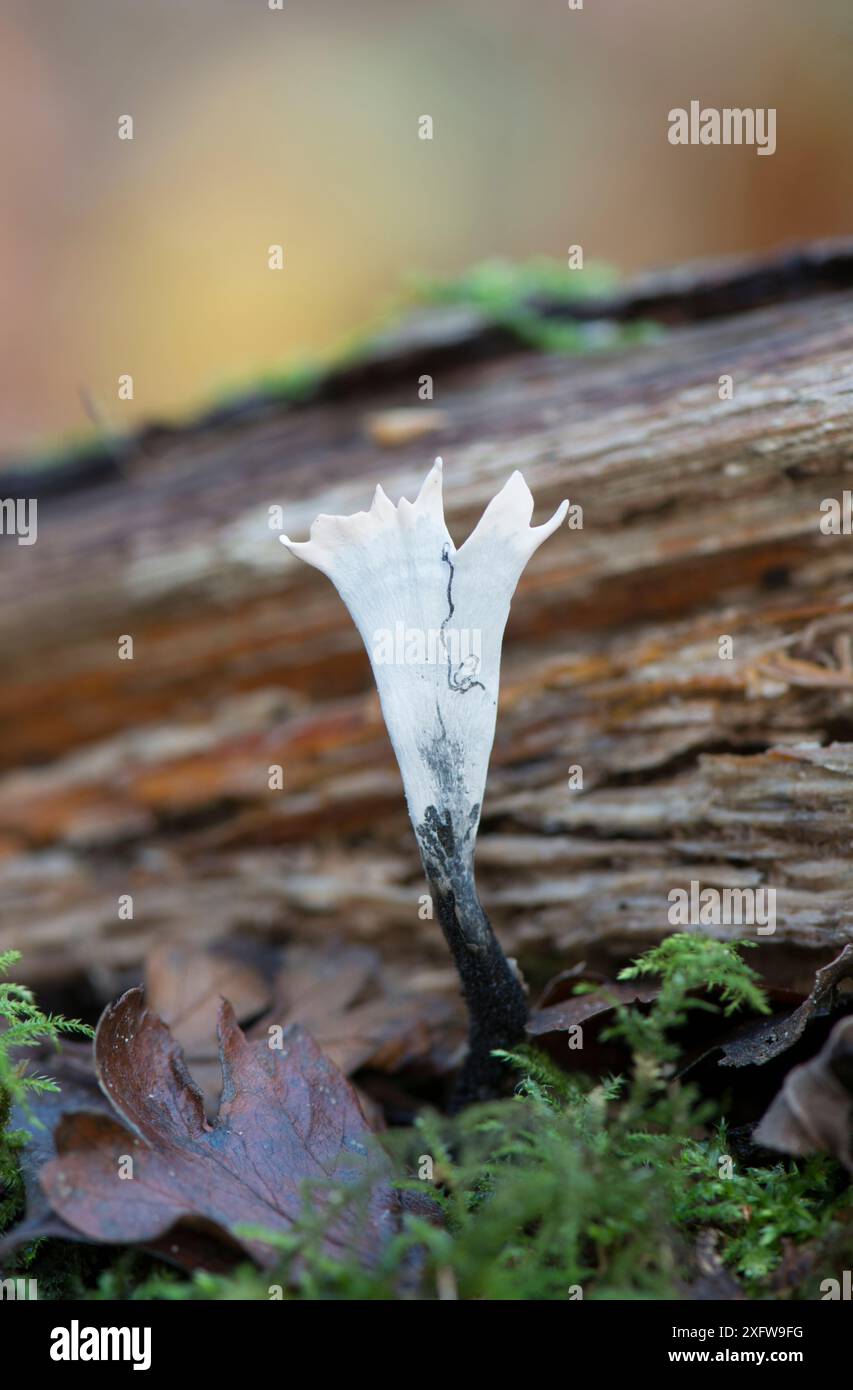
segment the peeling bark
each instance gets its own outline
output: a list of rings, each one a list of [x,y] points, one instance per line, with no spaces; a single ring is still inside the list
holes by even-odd
[[[827,272],[750,274],[752,289],[718,297],[729,272],[706,269],[666,280],[672,328],[647,346],[575,357],[544,356],[497,343],[488,354],[450,352],[440,332],[387,345],[383,361],[304,409],[260,408],[179,431],[150,431],[129,443],[116,470],[41,478],[38,544],[0,543],[0,647],[5,657],[0,699],[0,948],[20,947],[32,981],[80,974],[101,997],[136,976],[144,947],[165,931],[208,938],[227,931],[368,937],[420,970],[448,972],[436,922],[418,917],[425,885],[360,640],[334,591],[282,553],[267,508],[280,503],[290,535],[321,513],[364,508],[379,476],[392,495],[413,488],[434,451],[445,456],[447,523],[460,542],[512,468],[522,468],[544,518],[565,495],[583,507],[583,530],[561,529],[530,563],[505,635],[501,705],[477,859],[480,892],[502,941],[535,979],[578,958],[607,968],[666,934],[667,891],[687,885],[776,887],[777,934],[763,943],[762,960],[775,978],[802,984],[852,936],[850,807],[853,790],[853,536],[822,534],[821,502],[853,487],[853,307],[849,252],[836,247]],[[367,423],[379,412],[413,404],[420,372],[435,373],[439,430],[379,454]],[[648,285],[599,312],[630,318],[626,305],[655,298]],[[268,791],[267,768],[284,766],[284,791]],[[120,635],[134,636],[134,661],[117,659]],[[118,917],[118,896],[133,894],[133,921]],[[720,375],[734,377],[734,400],[719,401]],[[583,791],[568,788],[571,765],[583,766]],[[733,660],[719,660],[720,636],[734,638]]]

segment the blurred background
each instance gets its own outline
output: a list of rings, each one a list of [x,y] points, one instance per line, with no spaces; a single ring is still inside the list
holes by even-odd
[[[3,171],[0,383],[0,453],[27,452],[87,426],[81,390],[102,402],[110,424],[119,430],[142,418],[179,416],[262,369],[326,351],[377,315],[412,271],[447,274],[493,256],[565,255],[570,244],[628,271],[692,257],[752,250],[851,230],[853,102],[853,10],[849,0],[714,0],[586,0],[582,12],[559,0],[433,0],[421,5],[393,0],[286,0],[282,12],[259,0],[0,0],[0,155]],[[747,148],[672,148],[667,142],[667,112],[694,99],[713,106],[777,107],[777,153],[768,159]],[[136,399],[118,402],[116,378],[132,372]],[[267,270],[269,244],[285,247],[285,272]],[[434,141],[416,138],[421,114],[434,117]],[[118,140],[118,117],[133,116],[134,141]]]

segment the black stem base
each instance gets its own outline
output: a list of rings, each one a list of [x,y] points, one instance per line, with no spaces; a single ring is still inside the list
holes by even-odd
[[[469,1050],[451,1097],[450,1110],[456,1111],[473,1102],[490,1099],[498,1093],[507,1074],[506,1065],[491,1055],[493,1050],[511,1048],[523,1039],[528,1006],[520,981],[503,952],[479,900],[471,871],[461,880],[457,877],[453,892],[431,880],[431,890],[440,923],[458,971],[469,1013]]]

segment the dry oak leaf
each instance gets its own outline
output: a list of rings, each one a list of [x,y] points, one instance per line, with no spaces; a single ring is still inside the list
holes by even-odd
[[[784,1152],[800,1155],[821,1151],[829,1152],[853,1175],[853,1015],[837,1022],[821,1051],[808,1062],[794,1067],[753,1134],[753,1142]]]
[[[335,942],[319,947],[290,946],[279,952],[266,951],[254,957],[227,941],[196,947],[173,941],[163,941],[150,952],[146,962],[146,996],[150,1006],[160,1015],[184,1050],[190,1073],[204,1093],[208,1114],[215,1114],[222,1082],[216,1034],[219,997],[226,996],[234,1005],[236,1016],[250,1038],[267,1038],[270,1026],[303,1025],[324,1052],[346,1075],[366,1066],[391,1073],[413,1062],[437,1071],[446,1070],[451,1058],[442,1054],[443,1041],[458,1017],[454,1002],[440,995],[408,992],[387,977],[375,950]]]
[[[324,947],[288,946],[274,984],[275,1001],[272,1010],[250,1032],[259,1037],[273,1023],[299,1023],[308,1030],[328,1057],[348,1075],[366,1066],[382,1071],[393,1072],[418,1061],[432,1070],[447,1070],[449,1057],[442,1058],[441,1040],[460,1016],[454,1000],[437,993],[415,992],[386,972],[377,953],[368,948],[331,943]]]
[[[398,1228],[402,1203],[390,1183],[390,1160],[376,1147],[352,1086],[298,1026],[285,1033],[281,1050],[245,1038],[227,1001],[220,1007],[219,1032],[224,1085],[220,1110],[213,1125],[205,1117],[203,1098],[188,1073],[181,1050],[160,1018],[146,1007],[142,990],[134,987],[104,1011],[95,1038],[95,1062],[100,1084],[118,1115],[71,1113],[62,1118],[55,1134],[57,1157],[40,1169],[40,1183],[54,1211],[73,1229],[89,1239],[114,1243],[149,1243],[182,1221],[199,1224],[234,1240],[261,1265],[272,1263],[276,1254],[266,1242],[237,1233],[238,1225],[285,1233],[304,1210],[303,1182],[314,1179],[365,1185],[365,1211],[360,1219],[353,1204],[330,1221],[326,1244],[330,1252],[355,1251],[368,1262]],[[133,1157],[132,1179],[122,1178],[124,1156]],[[326,1201],[321,1187],[312,1190],[312,1201]]]

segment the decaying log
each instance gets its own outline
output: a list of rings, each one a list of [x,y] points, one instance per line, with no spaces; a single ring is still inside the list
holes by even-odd
[[[667,892],[680,885],[775,887],[778,929],[761,954],[771,974],[800,982],[853,935],[850,862],[853,791],[853,535],[823,534],[821,502],[853,487],[853,248],[840,246],[768,269],[750,268],[752,292],[731,290],[743,270],[705,269],[662,280],[669,327],[645,345],[573,356],[541,356],[469,322],[406,331],[302,409],[254,403],[183,430],[146,430],[105,468],[28,477],[25,487],[40,498],[38,544],[0,537],[0,893],[0,946],[24,949],[27,978],[39,983],[74,972],[104,995],[138,972],[144,950],[163,934],[210,938],[228,932],[369,938],[424,973],[447,970],[438,925],[418,917],[423,883],[361,642],[331,585],[287,556],[270,524],[270,507],[281,506],[284,530],[298,539],[318,512],[349,512],[368,505],[375,482],[410,496],[436,453],[444,455],[447,520],[458,544],[513,467],[525,472],[542,519],[566,496],[583,507],[583,530],[562,529],[534,558],[519,587],[505,640],[502,700],[478,857],[482,896],[503,939],[535,979],[579,959],[612,965],[667,932]],[[416,405],[419,375],[435,374],[432,432],[383,450],[377,444],[376,413]],[[599,310],[608,323],[656,300],[647,281]],[[284,790],[268,790],[268,767],[284,767]],[[118,896],[133,894],[133,921],[119,919]],[[119,637],[133,636],[134,660],[119,660]],[[734,399],[719,399],[720,376],[732,376]],[[0,482],[4,497],[26,476],[15,471]],[[570,788],[569,767],[583,767],[583,791]],[[733,659],[719,658],[720,636],[733,638]]]

